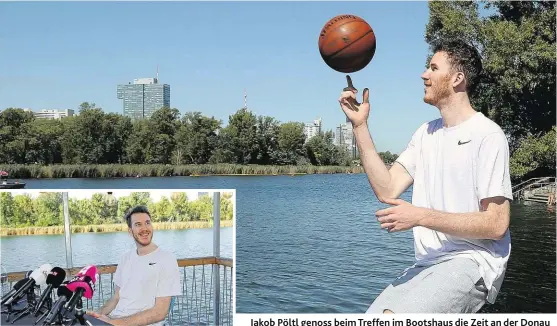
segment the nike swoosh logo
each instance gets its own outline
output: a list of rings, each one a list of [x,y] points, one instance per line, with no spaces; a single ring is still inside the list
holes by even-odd
[[[149,265],[155,265],[157,263],[149,263]]]
[[[462,145],[470,142],[471,140],[465,142],[461,142],[459,139],[458,145]]]

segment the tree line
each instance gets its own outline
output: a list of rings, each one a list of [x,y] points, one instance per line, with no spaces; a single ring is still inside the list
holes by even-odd
[[[115,113],[106,113],[93,103],[85,102],[80,105],[78,115],[57,120],[35,119],[32,113],[15,108],[9,108],[0,113],[0,164],[139,164],[217,164],[222,163],[272,165],[351,165],[351,157],[346,147],[334,145],[333,131],[322,132],[306,141],[303,123],[295,122],[281,123],[272,117],[256,115],[243,107],[229,117],[228,125],[222,128],[222,121],[203,115],[199,112],[187,112],[181,118],[178,109],[165,107],[158,110],[149,118],[137,120]]]
[[[148,192],[134,192],[129,195],[116,198],[107,193],[94,193],[91,198],[80,199],[68,198],[70,220],[72,225],[96,225],[126,223],[123,219],[126,212],[131,208],[137,205],[144,205],[150,210],[152,222],[178,222],[201,221],[213,221],[213,196],[201,196],[197,199],[192,201],[188,199],[187,194],[182,192],[176,192],[167,197],[163,196],[158,201],[154,201]],[[9,192],[0,192],[0,226],[5,227],[27,227],[32,226],[37,227],[64,226],[64,221],[62,192],[44,192],[35,197],[25,194],[13,194]],[[233,220],[233,204],[230,193],[222,193],[220,201],[221,220]]]

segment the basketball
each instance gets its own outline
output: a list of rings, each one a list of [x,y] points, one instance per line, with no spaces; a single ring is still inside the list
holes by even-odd
[[[357,72],[367,66],[371,61],[375,53],[376,45],[376,38],[373,30],[367,22],[358,16],[350,15],[339,15],[329,20],[322,29],[319,38],[318,45],[321,56],[327,65],[338,72],[347,73]]]

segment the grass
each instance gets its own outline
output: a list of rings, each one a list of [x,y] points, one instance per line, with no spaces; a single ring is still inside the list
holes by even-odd
[[[11,228],[0,227],[0,236],[43,235],[64,234],[64,226],[51,226],[49,227],[33,227]],[[172,230],[189,229],[210,228],[214,227],[212,221],[189,221],[187,222],[154,222],[153,225],[154,230]],[[71,233],[88,233],[127,232],[128,229],[126,224],[122,223],[120,224],[86,225],[85,226],[77,225],[71,225]],[[220,227],[233,227],[233,220],[221,220]]]
[[[362,173],[364,168],[356,166],[315,166],[311,165],[287,166],[220,164],[186,165],[158,165],[154,164],[146,165],[117,164],[97,165],[25,165],[16,164],[12,165],[0,165],[0,169],[8,172],[11,179],[58,178],[109,178],[132,177],[198,176],[215,175],[294,175],[317,174],[356,173]]]

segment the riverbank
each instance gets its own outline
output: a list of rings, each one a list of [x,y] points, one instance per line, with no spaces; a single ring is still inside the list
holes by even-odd
[[[106,165],[10,165],[2,164],[0,169],[8,172],[11,179],[61,178],[106,178],[139,177],[198,176],[230,176],[269,175],[267,176],[281,175],[331,174],[344,173],[364,173],[363,168],[359,166],[315,166],[311,165],[289,166],[251,165],[223,164],[183,165],[159,165],[155,164],[137,165],[128,164],[116,165],[112,164]]]
[[[45,235],[64,234],[64,226],[52,226],[50,227],[30,227],[14,228],[4,227],[0,228],[0,237],[7,236],[36,235]],[[213,221],[190,221],[188,222],[153,222],[153,226],[154,230],[173,230],[190,229],[213,228]],[[71,225],[71,233],[90,233],[127,232],[128,228],[126,224],[122,223],[120,224],[86,225]],[[221,220],[220,225],[222,227],[233,227],[233,220]]]

